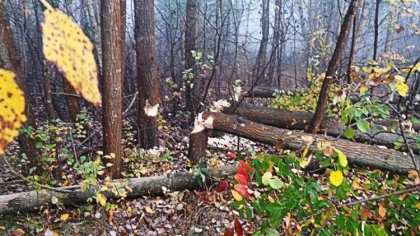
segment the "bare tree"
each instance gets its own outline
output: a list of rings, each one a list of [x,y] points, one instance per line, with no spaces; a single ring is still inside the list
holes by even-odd
[[[336,72],[343,54],[346,43],[348,36],[348,34],[358,7],[359,0],[352,0],[349,6],[341,27],[341,31],[335,47],[334,52],[329,63],[323,84],[322,85],[317,104],[316,110],[309,127],[309,132],[316,133],[319,131],[319,128],[323,120],[328,106],[328,102],[329,94],[330,87],[334,80]]]

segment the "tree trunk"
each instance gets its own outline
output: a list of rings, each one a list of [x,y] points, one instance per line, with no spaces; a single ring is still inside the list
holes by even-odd
[[[316,144],[322,142],[329,141],[333,147],[338,149],[344,153],[347,157],[349,164],[365,167],[375,168],[387,171],[406,174],[411,170],[416,169],[409,156],[397,151],[388,149],[384,149],[374,146],[356,143],[350,141],[319,135],[308,134],[300,132],[295,132],[285,129],[281,129],[252,122],[243,118],[239,117],[216,113],[205,112],[202,116],[204,120],[213,117],[212,128],[216,130],[240,136],[254,141],[277,146],[281,142],[285,148],[293,150],[302,150],[307,147],[308,143],[306,140],[313,140],[309,149],[312,151],[316,149]],[[418,167],[420,164],[420,156],[416,155],[415,160]]]
[[[70,119],[70,121],[75,123],[77,119],[77,115],[79,114],[80,110],[79,102],[78,101],[78,97],[74,89],[66,79],[63,80],[64,84],[64,87],[65,99],[67,106]]]
[[[376,0],[375,11],[374,28],[374,36],[373,53],[373,60],[376,61],[377,59],[378,44],[379,30],[379,11],[381,0]]]
[[[135,2],[135,30],[137,50],[137,78],[139,91],[138,110],[138,117],[139,139],[140,146],[146,149],[150,149],[158,145],[157,133],[158,129],[157,124],[157,113],[159,89],[158,86],[157,57],[155,42],[154,5],[152,0],[141,0]]]
[[[45,60],[44,59],[42,64],[44,72],[43,75],[44,101],[49,121],[54,120],[58,117],[57,113],[54,108],[53,102],[52,91],[51,83],[52,73],[52,63],[49,62]]]
[[[277,54],[279,50],[280,40],[281,20],[281,10],[282,12],[281,5],[281,0],[276,0],[275,3],[275,13],[274,26],[273,31],[274,31],[273,35],[273,39],[272,48],[273,52],[272,52],[274,56],[270,63],[267,79],[271,82],[271,86],[273,84],[273,80],[275,72],[276,67],[277,59],[278,59]],[[277,71],[278,74],[281,71]]]
[[[32,110],[30,99],[30,95],[27,88],[27,85],[22,63],[23,59],[20,58],[17,52],[8,20],[6,16],[6,8],[3,1],[1,0],[0,5],[0,68],[13,71],[16,75],[15,80],[18,85],[23,92],[25,97],[25,114],[27,118],[27,122],[23,125],[26,127],[31,126],[35,131],[36,127],[35,119]],[[29,169],[33,167],[37,164],[37,158],[39,155],[39,150],[35,146],[35,141],[29,137],[23,134],[19,135],[19,145],[22,153],[26,153],[29,160]]]
[[[207,148],[207,145],[209,133],[208,130],[203,130],[203,131],[195,133],[191,133],[189,139],[189,144],[188,159],[194,164],[199,164],[204,155]]]
[[[197,43],[199,27],[199,8],[200,0],[187,0],[186,10],[185,41],[185,70],[191,70],[192,76],[191,81],[184,81],[186,88],[185,93],[187,110],[191,112],[191,118],[195,117],[197,108],[198,108],[200,99],[199,96],[199,86],[197,82],[198,73],[197,69],[196,60],[193,56],[192,51],[197,51]]]
[[[350,48],[350,52],[349,57],[347,71],[347,84],[351,84],[351,75],[352,69],[351,69],[353,62],[354,57],[355,55],[355,51],[357,36],[356,37],[357,29],[357,15],[358,15],[357,13],[354,17],[352,31],[352,39]]]
[[[259,107],[254,105],[242,103],[237,109],[233,109],[239,104],[237,102],[234,107],[224,108],[223,113],[232,115],[234,114],[249,120],[263,124],[291,130],[307,130],[309,123],[314,114],[307,112],[292,112],[290,111],[272,108]],[[385,146],[389,148],[394,148],[396,139],[403,142],[402,136],[399,134],[379,132],[377,131],[383,131],[383,126],[377,125],[375,131],[370,131],[366,134],[356,130],[356,134],[353,139],[358,142]],[[320,133],[335,137],[342,137],[346,129],[347,128],[334,118],[330,117],[326,117],[320,127]],[[416,145],[415,138],[413,138],[408,140],[410,144],[410,147],[414,152],[419,153],[419,149]]]
[[[268,82],[265,77],[265,69],[267,61],[267,49],[269,37],[269,10],[270,12],[269,5],[269,0],[262,0],[262,10],[261,23],[262,37],[256,61],[255,67],[253,73],[253,80],[257,78],[264,78],[261,83],[269,85],[268,84]]]
[[[122,23],[121,14],[121,0],[101,0],[102,37],[103,87],[103,132],[104,154],[113,154],[116,156],[109,161],[113,164],[111,170],[113,178],[117,178],[121,175],[122,155],[122,72],[123,68],[122,51],[123,45],[120,39]]]
[[[83,192],[80,191],[80,186],[71,186],[69,187],[60,188],[60,190],[70,192],[33,191],[0,196],[0,214],[34,211],[45,205],[54,205],[51,198],[56,197],[59,203],[66,205],[75,204],[85,202],[96,195],[98,188],[90,188]],[[169,191],[179,191],[187,189],[193,189],[199,187],[196,180],[198,173],[184,172],[171,175],[127,179],[128,184],[133,191],[127,193],[127,198],[137,198],[143,196],[160,195],[164,194],[162,187],[166,187]],[[232,176],[236,173],[236,165],[230,165],[217,168],[207,169],[203,171],[209,176],[205,179],[215,179],[226,178]],[[116,198],[115,194],[108,192],[102,193],[109,199]],[[115,182],[121,183],[121,180],[116,180]]]
[[[325,115],[326,110],[328,106],[328,96],[331,84],[333,83],[337,69],[340,63],[341,58],[344,51],[345,45],[347,40],[349,29],[352,24],[354,16],[357,10],[359,0],[352,0],[349,6],[341,27],[341,31],[332,56],[328,66],[324,81],[322,85],[318,100],[317,105],[316,111],[312,119],[310,124],[309,131],[313,133],[317,133]]]

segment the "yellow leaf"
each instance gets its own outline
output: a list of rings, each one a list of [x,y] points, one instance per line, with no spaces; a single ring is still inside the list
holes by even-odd
[[[97,203],[98,203],[102,206],[105,206],[106,204],[107,199],[106,198],[104,195],[99,193],[99,194],[96,195],[96,199]]]
[[[402,96],[406,96],[409,90],[409,87],[404,83],[405,82],[401,80],[397,80],[396,85],[397,90],[400,95]]]
[[[420,210],[420,202],[416,204],[416,208]]]
[[[346,167],[348,165],[348,161],[346,155],[341,151],[337,149],[335,149],[336,154],[337,153],[340,165],[343,167]]]
[[[356,181],[358,180],[354,180],[352,184],[352,186],[354,189],[358,189],[360,186],[358,182]]]
[[[302,160],[300,163],[300,167],[302,168],[306,168],[308,166],[309,162],[306,160]]]
[[[0,226],[0,230],[5,230],[6,228],[4,226]]]
[[[62,214],[60,218],[61,221],[65,221],[69,218],[69,214]]]
[[[235,190],[231,190],[231,192],[233,196],[236,201],[242,201],[243,197]]]
[[[45,19],[42,24],[43,38],[43,51],[46,59],[54,63],[60,71],[66,78],[75,90],[77,94],[81,94],[86,100],[96,105],[101,105],[101,98],[98,86],[98,76],[97,67],[93,53],[93,45],[78,25],[72,21],[71,17],[63,13],[59,10],[51,9],[44,10]]]
[[[378,212],[380,216],[384,218],[386,215],[387,210],[381,205],[379,205],[379,209]]]
[[[360,89],[360,96],[364,95],[368,90],[368,88],[364,86],[363,85]]]
[[[333,183],[333,185],[338,187],[339,186],[342,184],[344,178],[342,172],[339,170],[335,171],[332,171],[330,174],[330,181],[332,185]]]
[[[306,156],[308,152],[308,148],[306,148],[303,150],[302,157],[306,157]]]
[[[0,69],[0,136],[0,156],[2,156],[8,144],[10,144],[13,140],[19,133],[19,130],[24,122],[26,121],[26,116],[24,115],[25,107],[25,100],[24,95],[17,85],[14,80],[15,74],[12,72]]]
[[[107,162],[106,167],[112,167],[113,165],[113,163],[108,163]]]
[[[266,172],[262,177],[262,183],[267,186],[268,184],[269,186],[269,182],[272,177],[272,173],[270,172]]]
[[[146,207],[145,209],[147,213],[151,214],[153,211],[151,207]]]

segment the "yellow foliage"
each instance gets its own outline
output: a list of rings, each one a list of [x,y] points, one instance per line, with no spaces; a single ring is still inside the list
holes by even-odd
[[[101,105],[101,97],[98,87],[97,68],[93,53],[93,45],[77,24],[73,22],[71,18],[60,11],[51,8],[44,11],[46,21],[42,24],[43,38],[43,51],[46,59],[55,63],[57,67],[64,75],[75,90],[77,94],[81,94],[86,100],[96,105]]]
[[[348,165],[348,161],[346,155],[341,151],[337,149],[335,149],[336,154],[337,153],[340,165],[343,167],[346,167]]]
[[[242,201],[243,197],[236,191],[235,190],[231,190],[232,195],[236,201]]]
[[[409,90],[409,87],[404,83],[405,82],[401,80],[397,80],[396,85],[397,90],[400,95],[402,96],[406,96]]]
[[[343,178],[343,173],[339,170],[335,171],[332,171],[330,175],[330,181],[332,185],[333,183],[333,185],[338,187],[339,186],[342,184],[344,177]]]
[[[67,214],[62,214],[60,218],[61,221],[65,221],[69,218],[69,214],[65,213]]]
[[[25,107],[25,99],[23,93],[17,85],[14,80],[15,74],[12,72],[0,69],[0,136],[0,156],[4,154],[4,151],[8,144],[12,142],[15,137],[19,134],[19,130],[24,122],[26,121],[26,116],[24,115]]]

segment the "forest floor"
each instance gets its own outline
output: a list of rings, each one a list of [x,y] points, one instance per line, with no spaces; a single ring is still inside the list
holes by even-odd
[[[43,207],[38,213],[21,213],[0,216],[0,235],[53,235],[53,231],[61,235],[223,235],[226,228],[232,228],[234,216],[239,213],[229,206],[233,200],[229,190],[219,194],[214,189],[218,181],[217,179],[213,185],[205,186],[198,190],[187,190],[176,192],[169,192],[162,196],[146,196],[136,199],[125,199],[114,203],[119,206],[111,215],[96,203],[81,205]],[[186,155],[188,150],[188,133],[180,127],[174,127],[163,126],[160,133],[161,148],[152,150],[142,153],[142,159],[137,163],[133,160],[126,160],[124,169],[128,171],[127,176],[133,177],[135,169],[140,176],[157,176],[190,170]],[[238,142],[236,137],[229,135],[209,139],[210,150],[205,161],[210,168],[234,163],[231,152],[236,152]],[[29,191],[34,189],[33,185],[23,180],[6,168],[0,168],[0,195]],[[242,150],[244,155],[250,150],[260,150],[260,147],[253,142],[241,139],[239,150]],[[23,166],[19,164],[11,163],[12,167],[15,171]],[[65,173],[65,175],[78,175],[75,173]],[[74,184],[81,180],[73,179]],[[10,152],[16,151],[17,145]],[[261,145],[261,151],[265,148]]]

